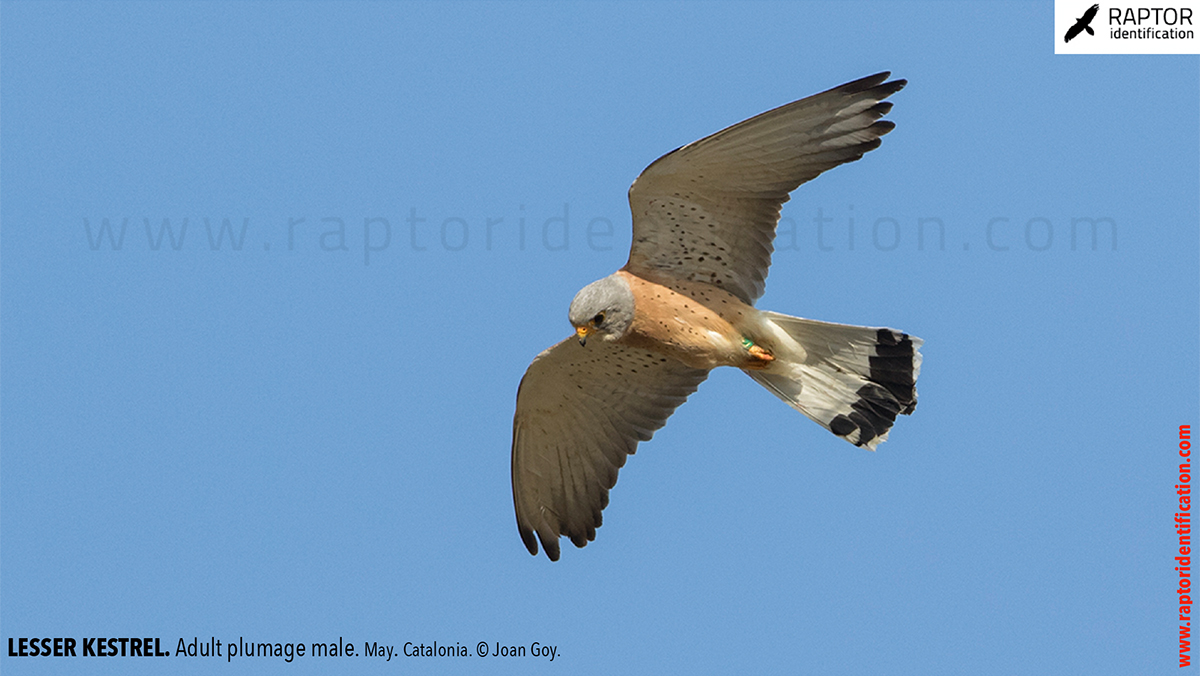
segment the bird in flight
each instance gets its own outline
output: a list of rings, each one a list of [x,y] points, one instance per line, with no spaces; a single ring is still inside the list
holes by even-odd
[[[1090,35],[1095,35],[1094,31],[1090,26],[1090,24],[1098,12],[1099,8],[1099,4],[1093,4],[1076,22],[1075,24],[1071,26],[1065,35],[1064,42],[1069,42],[1085,30]]]
[[[894,123],[880,119],[893,107],[886,99],[907,84],[885,72],[863,78],[761,114],[678,149],[649,164],[628,191],[633,218],[632,248],[624,268],[579,290],[567,312],[576,333],[536,356],[522,379],[517,395],[512,448],[512,483],[518,530],[529,553],[537,555],[539,538],[549,559],[558,560],[562,534],[579,548],[593,540],[619,471],[640,441],[646,441],[717,366],[737,367],[778,397],[842,439],[872,450],[885,439],[897,416],[914,412],[922,340],[892,329],[826,323],[756,309],[753,304],[763,293],[781,207],[800,184],[877,148]]]

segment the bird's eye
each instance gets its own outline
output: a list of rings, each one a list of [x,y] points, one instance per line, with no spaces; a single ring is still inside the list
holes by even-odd
[[[592,320],[592,323],[597,326],[603,323],[605,316],[603,312],[602,312],[595,315]]]

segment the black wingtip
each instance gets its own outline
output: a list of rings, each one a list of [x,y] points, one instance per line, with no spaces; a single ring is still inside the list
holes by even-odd
[[[854,93],[868,90],[886,81],[891,74],[890,71],[883,71],[878,73],[854,80],[838,87],[837,89],[841,89],[850,93]]]
[[[901,79],[886,81],[891,74],[889,70],[861,78],[836,87],[829,91],[835,91],[848,94],[855,94],[869,91],[879,99],[883,99],[903,89],[907,85],[907,80]]]
[[[535,534],[533,530],[519,525],[519,532],[524,545],[531,555],[535,556],[539,553],[538,541],[541,540],[542,548],[547,556],[552,561],[557,561],[560,556],[560,550],[557,538],[549,541]]]
[[[894,106],[893,102],[889,101],[881,101],[865,111],[863,112],[870,115],[876,119],[879,119],[886,115]]]
[[[867,128],[879,136],[883,136],[892,131],[896,127],[895,123],[889,120],[881,120],[876,122],[875,122]]]
[[[537,539],[532,530],[523,527],[519,527],[519,532],[523,542],[530,554],[536,556],[538,552],[538,548]]]
[[[552,561],[558,561],[561,553],[557,537],[552,541],[542,541],[543,547],[548,558]]]

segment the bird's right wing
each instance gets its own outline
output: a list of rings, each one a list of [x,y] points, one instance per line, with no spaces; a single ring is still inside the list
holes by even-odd
[[[593,540],[610,490],[616,482],[618,470],[641,441],[646,441],[706,378],[709,371],[692,368],[657,354],[596,339],[583,346],[572,336],[540,354],[529,367],[518,390],[512,448],[512,476],[514,503],[520,536],[532,555],[538,553],[537,536],[551,561],[559,559],[559,535],[567,535],[578,548]]]

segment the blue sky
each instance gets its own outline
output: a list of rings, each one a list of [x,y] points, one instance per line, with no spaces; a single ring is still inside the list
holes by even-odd
[[[0,625],[1,636],[141,636],[282,642],[404,643],[554,645],[557,657],[366,660],[58,660],[0,657],[4,673],[325,673],[418,670],[422,673],[544,673],[1101,674],[1168,673],[1177,665],[1172,525],[1176,427],[1197,422],[1200,325],[1200,66],[1195,56],[1054,56],[1051,3],[61,3],[3,2],[0,14]],[[883,69],[909,80],[889,117],[898,125],[879,150],[799,188],[789,204],[762,307],[821,320],[896,327],[926,339],[918,409],[875,454],[846,445],[735,371],[718,371],[624,467],[595,542],[554,562],[528,556],[516,533],[509,479],[511,421],[517,384],[533,355],[569,334],[566,307],[579,287],[623,265],[630,241],[626,188],[660,154],[759,112]],[[1102,220],[1095,246],[1086,219]]]

